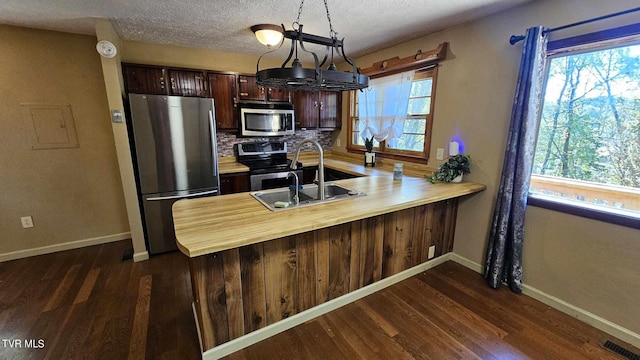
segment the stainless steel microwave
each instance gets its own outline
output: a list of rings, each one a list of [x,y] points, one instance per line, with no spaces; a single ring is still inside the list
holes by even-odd
[[[292,104],[288,103],[240,103],[240,135],[245,136],[273,136],[294,135],[294,109]]]

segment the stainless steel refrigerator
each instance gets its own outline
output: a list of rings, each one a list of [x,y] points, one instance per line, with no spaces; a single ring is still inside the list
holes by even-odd
[[[156,254],[177,249],[171,209],[174,202],[180,199],[217,195],[219,187],[215,125],[214,99],[180,97],[174,96],[129,94],[139,196],[142,206],[147,248],[150,254]]]

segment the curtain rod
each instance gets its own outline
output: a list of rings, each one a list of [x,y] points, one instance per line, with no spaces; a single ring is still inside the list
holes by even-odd
[[[638,11],[640,11],[640,7],[636,7],[638,8],[634,8],[598,17],[593,18],[570,24],[557,27],[551,29],[547,29],[542,32],[543,34],[550,33],[561,30],[585,24],[618,16]],[[513,45],[521,41],[525,38],[525,35],[512,35],[509,41],[511,45]]]

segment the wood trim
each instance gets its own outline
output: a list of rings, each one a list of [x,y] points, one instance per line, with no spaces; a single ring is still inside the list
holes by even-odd
[[[595,209],[584,206],[575,205],[560,201],[556,201],[531,194],[530,194],[527,201],[527,205],[538,207],[582,217],[636,229],[640,229],[640,220],[633,217]]]
[[[209,349],[322,304],[426,262],[425,249],[432,245],[436,246],[438,256],[449,253],[453,243],[453,228],[455,221],[457,201],[445,200],[305,233],[284,237],[259,244],[249,245],[189,259],[197,316],[200,328],[203,350]],[[437,226],[437,230],[432,231],[431,226]]]
[[[370,68],[361,69],[361,73],[368,76],[373,79],[373,78],[385,76],[409,70],[414,70],[426,67],[430,65],[436,64],[441,61],[446,59],[447,50],[448,48],[448,42],[443,42],[435,49],[425,52],[419,50],[413,55],[403,58],[395,57],[376,62]]]
[[[391,149],[387,149],[385,141],[381,143],[378,150],[375,150],[376,154],[382,155],[381,158],[387,158],[418,163],[427,164],[430,156],[431,137],[433,130],[433,120],[435,107],[438,67],[424,71],[414,74],[414,81],[426,78],[432,78],[431,100],[429,114],[424,115],[426,120],[425,135],[425,139],[422,152]],[[364,153],[365,150],[363,146],[353,144],[353,120],[356,116],[355,111],[356,108],[354,95],[355,91],[349,92],[349,111],[347,125],[347,151],[353,153]]]
[[[640,35],[640,23],[628,25],[581,35],[567,38],[550,41],[547,46],[547,53],[558,53],[567,48],[583,46],[583,45],[607,42],[628,37]]]

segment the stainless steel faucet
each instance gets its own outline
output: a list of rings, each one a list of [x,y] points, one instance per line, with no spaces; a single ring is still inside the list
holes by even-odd
[[[297,168],[297,163],[299,158],[300,152],[305,143],[310,143],[316,146],[318,150],[318,191],[317,200],[325,200],[324,183],[324,172],[323,155],[323,151],[322,147],[318,141],[314,139],[304,139],[299,145],[297,149],[293,160],[291,164],[291,169],[296,170]]]
[[[295,194],[292,200],[295,205],[298,205],[299,203],[299,180],[298,176],[294,171],[290,171],[287,175],[287,178],[289,178],[289,176],[293,175],[295,179]]]

